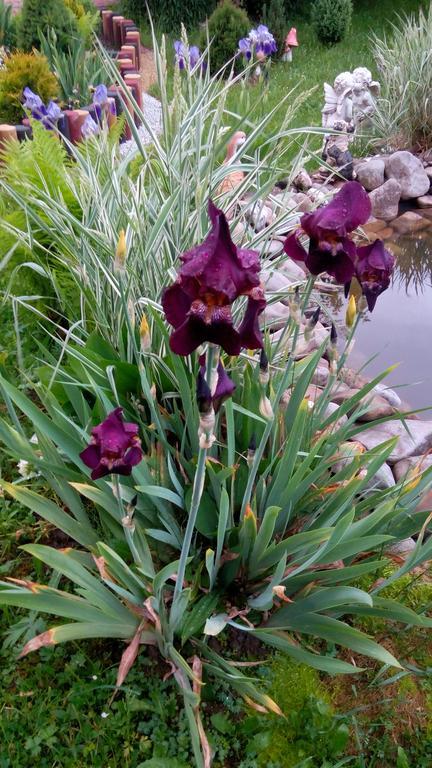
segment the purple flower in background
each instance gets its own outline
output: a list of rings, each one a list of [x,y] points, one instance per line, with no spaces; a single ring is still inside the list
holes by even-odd
[[[25,108],[30,110],[32,112],[38,112],[41,114],[45,114],[45,107],[43,102],[40,96],[35,93],[27,86],[23,91],[23,95],[25,100],[23,104]]]
[[[339,193],[335,196],[331,202],[311,213],[304,214],[300,221],[301,229],[288,237],[285,242],[284,249],[287,254],[295,260],[303,261],[314,276],[326,271],[341,283],[348,283],[354,275],[356,256],[356,245],[348,235],[361,225],[367,222],[371,212],[371,204],[367,193],[361,185],[354,180],[345,184]],[[309,248],[307,252],[300,242],[299,237],[302,231],[309,236]]]
[[[191,46],[189,50],[189,56],[190,68],[194,68],[198,62],[200,58],[200,51],[198,47],[196,46]]]
[[[138,436],[138,424],[125,422],[122,418],[123,409],[119,407],[110,413],[102,423],[92,429],[90,445],[80,453],[80,457],[84,464],[92,470],[91,479],[96,480],[110,474],[130,475],[133,467],[140,463],[142,456],[141,442]]]
[[[33,118],[40,119],[46,114],[46,109],[40,97],[32,91],[28,86],[23,89],[23,94],[24,100],[23,104],[24,108],[30,110]]]
[[[240,38],[238,45],[239,51],[248,61],[251,59],[252,51],[252,46],[251,42],[249,38],[242,38],[241,40]]]
[[[224,214],[210,200],[209,213],[212,227],[205,241],[181,256],[182,265],[175,283],[163,291],[162,302],[167,320],[175,328],[170,337],[170,348],[178,355],[188,355],[206,341],[219,345],[230,355],[236,355],[244,348],[256,349],[262,347],[263,342],[259,324],[259,317],[266,304],[263,290],[260,285],[259,274],[260,266],[258,253],[254,250],[237,248],[232,241],[227,220]],[[248,300],[243,320],[238,328],[234,328],[231,307],[234,301],[241,296],[247,296]]]
[[[391,276],[394,268],[395,260],[393,256],[384,246],[383,241],[377,239],[375,242],[369,245],[357,248],[357,258],[355,272],[357,279],[360,284],[368,305],[369,311],[373,312],[378,296],[389,287]]]
[[[102,107],[106,105],[108,101],[108,92],[107,87],[103,84],[99,84],[95,89],[93,95],[93,104],[98,105]]]
[[[43,125],[49,130],[55,127],[62,114],[62,111],[56,102],[50,101],[46,109],[45,114],[42,120]]]
[[[93,119],[89,113],[83,123],[81,127],[81,134],[84,139],[87,139],[100,133],[100,126]]]
[[[176,58],[177,63],[180,69],[185,69],[185,60],[187,56],[187,51],[185,46],[180,40],[174,41],[174,47]]]
[[[269,30],[267,26],[262,24],[255,29],[251,29],[248,36],[239,40],[239,51],[247,60],[251,59],[253,52],[266,56],[269,56],[277,52],[277,44],[272,34]]]

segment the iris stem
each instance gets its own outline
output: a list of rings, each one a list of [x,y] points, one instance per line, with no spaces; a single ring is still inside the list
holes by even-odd
[[[134,561],[137,566],[143,566],[142,560],[140,556],[133,540],[133,530],[123,523],[123,520],[125,516],[125,511],[122,500],[120,479],[118,475],[113,475],[112,477],[116,496],[120,514],[120,521],[123,527],[125,537]]]
[[[180,556],[176,582],[174,590],[173,605],[175,604],[183,589],[186,566],[189,554],[197,516],[204,487],[206,468],[206,463],[208,447],[200,447],[198,455],[197,465],[194,479],[191,504]],[[211,381],[217,349],[215,346],[209,344],[206,357],[206,381],[209,387],[211,387]]]
[[[288,357],[286,368],[276,392],[275,398],[272,404],[273,410],[273,418],[267,421],[261,440],[255,452],[255,455],[250,470],[241,508],[240,516],[240,520],[243,521],[247,506],[249,505],[255,480],[264,451],[274,425],[281,397],[288,384],[291,367],[294,361],[294,355],[300,329],[300,324],[297,324],[294,331],[292,347]],[[312,275],[307,281],[302,308],[302,312],[306,309],[314,284],[315,279]]]

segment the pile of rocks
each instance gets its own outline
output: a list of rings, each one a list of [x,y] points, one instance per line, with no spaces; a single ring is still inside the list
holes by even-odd
[[[390,222],[398,216],[400,201],[411,201],[414,206],[423,209],[432,208],[432,158],[430,165],[428,159],[423,160],[408,151],[397,151],[387,156],[381,155],[372,157],[364,161],[357,161],[355,165],[356,178],[364,187],[368,191],[372,205],[372,213],[374,217]]]

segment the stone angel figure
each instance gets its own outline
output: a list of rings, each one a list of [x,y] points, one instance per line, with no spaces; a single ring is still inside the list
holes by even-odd
[[[380,93],[380,84],[372,79],[372,74],[366,67],[357,67],[352,74],[353,83],[352,86],[352,104],[354,125],[356,129],[366,120],[370,119],[376,110],[376,101]]]
[[[343,122],[349,124],[352,122],[353,116],[352,90],[353,84],[353,75],[349,72],[343,72],[336,77],[333,86],[324,82],[324,91],[325,103],[322,112],[322,126],[330,131],[334,128],[335,123]]]

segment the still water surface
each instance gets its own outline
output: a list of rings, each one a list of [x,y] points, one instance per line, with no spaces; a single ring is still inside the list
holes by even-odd
[[[365,375],[372,377],[394,363],[399,363],[398,368],[390,374],[386,381],[393,388],[397,387],[397,391],[401,398],[415,408],[432,407],[432,230],[428,230],[400,238],[394,244],[396,266],[391,287],[379,297],[373,314],[367,314],[358,329],[351,361],[355,367],[363,366],[371,357],[376,356],[364,369]],[[420,418],[432,418],[431,409]]]

